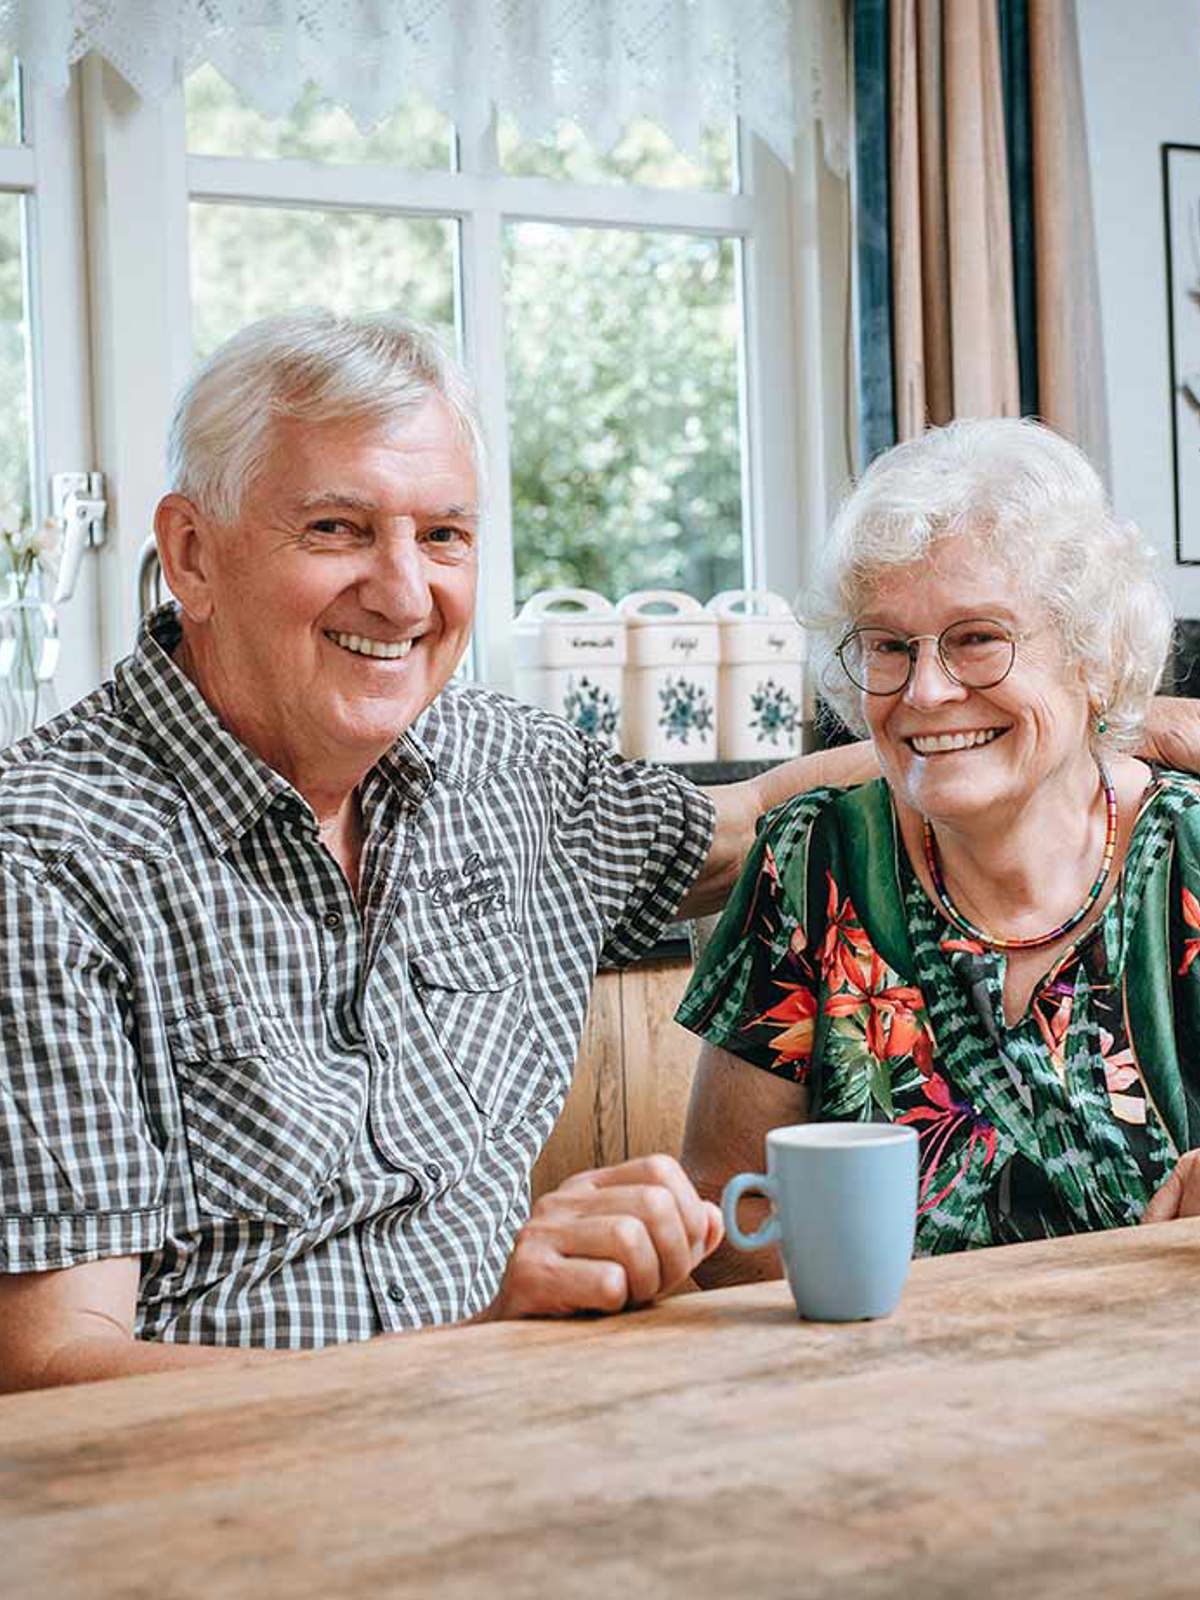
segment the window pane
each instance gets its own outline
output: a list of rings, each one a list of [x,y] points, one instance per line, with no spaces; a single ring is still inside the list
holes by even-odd
[[[554,135],[535,141],[523,141],[512,118],[502,117],[498,125],[498,148],[502,170],[510,174],[594,183],[607,182],[670,188],[703,188],[729,190],[735,187],[736,156],[733,124],[703,129],[700,152],[681,154],[663,131],[646,119],[633,119],[607,154],[599,150],[573,122],[560,122]]]
[[[701,599],[743,582],[737,263],[735,240],[524,223],[507,227],[504,263],[516,585],[520,601],[537,589],[564,583],[593,588],[613,599],[642,586],[682,588]]]
[[[198,358],[206,357],[222,340],[253,319],[271,313],[319,304],[344,314],[389,308],[440,328],[449,349],[456,349],[455,314],[456,224],[442,219],[197,202],[191,206],[191,251],[194,347]]]
[[[29,519],[31,500],[30,365],[22,207],[26,202],[18,195],[0,194],[0,394],[5,398],[0,410],[0,504],[20,507],[24,518]]]
[[[351,163],[387,162],[410,168],[449,168],[453,149],[452,124],[419,95],[409,95],[391,117],[366,134],[360,133],[347,111],[321,96],[311,85],[288,117],[268,118],[250,108],[238,93],[207,63],[189,76],[185,89],[188,148],[192,153],[221,156],[278,158],[285,157]]]
[[[22,142],[20,111],[19,80],[16,59],[9,51],[0,49],[0,144],[17,144]]]

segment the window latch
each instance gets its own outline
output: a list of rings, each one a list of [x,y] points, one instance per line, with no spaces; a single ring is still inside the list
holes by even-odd
[[[58,473],[51,477],[52,515],[62,529],[62,542],[58,574],[53,602],[57,607],[69,599],[73,594],[83,556],[88,549],[99,547],[105,541],[107,506],[104,477],[100,471],[82,473]]]

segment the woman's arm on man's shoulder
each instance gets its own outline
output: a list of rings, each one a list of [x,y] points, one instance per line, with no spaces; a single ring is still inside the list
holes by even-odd
[[[744,782],[710,787],[705,790],[717,812],[712,845],[700,875],[679,910],[680,917],[702,916],[722,909],[755,839],[758,818],[792,797],[818,788],[847,788],[879,777],[879,769],[873,746],[865,741],[798,756]],[[1200,736],[1196,753],[1200,760]]]

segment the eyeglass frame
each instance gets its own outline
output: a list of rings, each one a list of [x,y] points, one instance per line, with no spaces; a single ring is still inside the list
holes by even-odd
[[[908,688],[919,659],[919,649],[912,648],[924,641],[934,642],[937,662],[946,677],[959,688],[984,690],[996,687],[1010,675],[1016,660],[1017,646],[1031,636],[1028,632],[1016,633],[998,618],[983,616],[968,616],[953,620],[939,634],[902,635],[899,631],[880,626],[857,626],[848,630],[833,652],[849,682],[863,693],[878,697],[884,697],[901,693]],[[946,633],[972,622],[987,623],[1003,632],[1011,647],[1008,665],[1000,676],[986,683],[965,683],[949,668],[942,650],[942,641]],[[847,666],[843,652],[854,635],[869,632],[889,634],[905,645],[908,661],[908,668],[903,682],[891,689],[872,689],[858,682]]]

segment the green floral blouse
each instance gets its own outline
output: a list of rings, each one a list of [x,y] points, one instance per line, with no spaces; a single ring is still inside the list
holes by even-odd
[[[811,1116],[819,1120],[884,1120],[913,1125],[921,1141],[917,1251],[931,1253],[1134,1223],[1181,1151],[1200,1143],[1200,782],[1180,774],[1158,773],[1143,800],[1118,887],[1100,920],[1057,961],[1014,1026],[1007,1026],[1002,1005],[1005,957],[959,934],[927,898],[900,843],[888,791],[882,781],[849,791],[817,790],[771,812],[677,1014],[683,1025],[741,1058],[808,1087]]]

